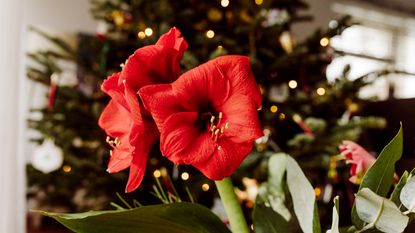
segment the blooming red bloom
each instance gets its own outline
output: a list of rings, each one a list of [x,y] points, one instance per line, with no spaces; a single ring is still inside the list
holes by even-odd
[[[127,193],[135,190],[140,184],[143,178],[149,151],[160,135],[157,128],[148,111],[144,109],[138,98],[137,93],[140,88],[146,85],[158,83],[168,83],[174,81],[180,74],[180,61],[188,44],[180,36],[179,30],[172,28],[169,32],[161,36],[156,44],[138,49],[134,54],[130,56],[121,72],[114,74],[105,80],[102,86],[102,90],[106,93],[111,96],[111,100],[102,113],[99,120],[99,124],[109,136],[106,141],[113,147],[112,154],[108,167],[108,172],[114,173],[130,167],[130,174],[126,189]]]
[[[376,160],[374,156],[369,153],[363,148],[359,145],[351,141],[345,140],[339,147],[342,154],[346,157],[347,161],[351,164],[349,181],[355,184],[360,184],[361,180],[366,172],[373,164]]]
[[[262,136],[262,132],[257,113],[261,103],[261,96],[257,85],[251,72],[248,58],[241,56],[223,56],[208,62],[185,73],[178,79],[170,84],[150,85],[140,89],[139,93],[144,105],[151,113],[161,134],[160,141],[161,150],[164,155],[176,164],[190,164],[196,167],[209,178],[213,180],[219,180],[231,175],[251,150],[256,139]]]

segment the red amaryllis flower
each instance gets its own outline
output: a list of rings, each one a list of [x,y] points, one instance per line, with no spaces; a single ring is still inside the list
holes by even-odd
[[[160,145],[162,153],[176,164],[190,164],[196,167],[209,178],[213,180],[219,180],[231,175],[251,150],[256,139],[262,136],[262,132],[257,113],[261,103],[261,96],[257,85],[250,69],[249,58],[241,56],[223,56],[208,62],[185,73],[178,79],[170,84],[152,85],[142,88],[139,93],[144,105],[151,113],[161,134]]]
[[[347,161],[351,164],[349,181],[355,184],[360,184],[361,180],[368,169],[372,166],[376,159],[373,155],[372,155],[359,145],[354,142],[345,140],[339,147],[341,153],[345,156]]]
[[[140,184],[143,178],[149,151],[158,138],[159,134],[157,128],[148,111],[143,108],[142,104],[138,101],[137,91],[142,87],[149,84],[162,83],[168,83],[174,81],[180,75],[180,61],[187,46],[186,41],[180,37],[180,32],[174,28],[167,33],[163,35],[155,45],[148,46],[138,49],[127,61],[121,72],[114,74],[104,81],[102,85],[102,90],[106,93],[111,96],[111,100],[102,113],[99,120],[100,127],[104,129],[108,136],[107,141],[113,148],[108,166],[108,172],[115,173],[126,168],[130,167],[130,174],[126,189],[127,193],[135,190]]]

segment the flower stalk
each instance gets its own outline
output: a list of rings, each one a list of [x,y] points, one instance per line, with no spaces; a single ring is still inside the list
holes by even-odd
[[[242,209],[236,195],[230,178],[228,176],[222,180],[216,181],[215,182],[217,188],[226,212],[227,216],[228,216],[232,233],[248,233],[250,232],[247,225]]]

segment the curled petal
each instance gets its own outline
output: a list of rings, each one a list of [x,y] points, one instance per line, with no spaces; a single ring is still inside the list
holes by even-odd
[[[185,41],[183,37],[181,37],[181,32],[175,27],[173,27],[166,33],[161,36],[157,42],[156,45],[161,45],[167,47],[172,48],[176,50],[181,53],[182,53],[187,49],[188,45],[186,41]]]

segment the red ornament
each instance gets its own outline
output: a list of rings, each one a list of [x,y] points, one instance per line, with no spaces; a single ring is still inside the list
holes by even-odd
[[[150,149],[157,140],[159,135],[157,128],[148,111],[144,109],[142,105],[138,100],[137,92],[142,87],[149,84],[166,83],[174,81],[180,74],[180,61],[187,46],[186,41],[180,37],[180,31],[173,27],[169,32],[161,36],[156,44],[144,47],[137,50],[134,54],[130,56],[122,71],[113,75],[106,79],[102,85],[102,90],[106,93],[111,96],[111,100],[102,113],[99,120],[99,124],[109,136],[106,141],[113,147],[112,155],[108,167],[108,172],[115,173],[126,168],[130,167],[130,174],[126,189],[126,192],[134,191],[140,184],[143,178]]]
[[[221,56],[187,72],[174,82],[170,84],[152,85],[142,88],[139,93],[144,105],[151,113],[161,134],[160,141],[161,150],[164,155],[176,164],[190,164],[196,167],[209,178],[213,180],[220,180],[232,174],[252,149],[255,140],[263,135],[256,110],[261,106],[261,95],[251,71],[248,58],[241,56]]]

